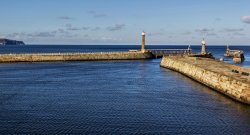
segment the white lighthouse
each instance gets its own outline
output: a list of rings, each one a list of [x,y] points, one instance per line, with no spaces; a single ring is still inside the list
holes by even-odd
[[[142,39],[141,52],[143,52],[144,54],[145,50],[145,32],[143,30],[142,35]]]
[[[206,42],[204,38],[203,39],[201,43],[202,44],[201,53],[203,55],[207,54],[206,53]]]

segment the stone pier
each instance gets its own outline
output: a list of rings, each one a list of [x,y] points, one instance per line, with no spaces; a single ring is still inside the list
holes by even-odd
[[[5,62],[40,62],[59,61],[92,61],[111,60],[135,60],[148,59],[152,59],[153,57],[152,53],[150,52],[104,52],[100,52],[98,53],[49,53],[29,54],[1,54],[0,57],[0,62],[4,63]]]
[[[250,74],[250,69],[237,66],[228,64],[211,59],[207,58],[194,57],[182,56],[175,56],[171,57],[164,57],[161,62],[161,67],[167,68],[176,71],[193,79],[199,82],[232,98],[238,101],[243,103],[250,104],[250,79],[249,72]]]

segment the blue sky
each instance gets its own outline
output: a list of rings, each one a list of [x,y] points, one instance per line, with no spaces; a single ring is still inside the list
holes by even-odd
[[[29,44],[120,44],[140,44],[140,33],[144,30],[147,34],[147,44],[166,45],[175,45],[200,44],[201,39],[205,36],[207,44],[216,45],[250,45],[250,0],[1,0],[0,11],[0,37],[22,40]]]

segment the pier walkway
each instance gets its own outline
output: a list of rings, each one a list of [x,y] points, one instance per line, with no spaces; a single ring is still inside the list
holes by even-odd
[[[173,57],[169,56],[171,57],[164,57],[161,62],[161,66],[181,73],[199,82],[232,98],[238,101],[243,103],[250,104],[250,79],[249,72],[250,74],[250,69],[228,64],[223,62],[217,61],[213,59],[197,57],[187,57],[177,56]]]
[[[16,54],[0,54],[0,63],[7,62],[36,62],[55,61],[88,61],[109,60],[129,60],[148,59],[159,58],[165,56],[172,56],[181,55],[192,54],[192,50],[190,49],[150,49],[152,50],[147,50],[144,52],[139,51],[119,52],[101,52],[81,53],[46,53]]]
[[[57,61],[91,61],[110,60],[131,60],[148,59],[152,59],[153,57],[152,53],[150,52],[104,52],[96,52],[94,53],[48,53],[28,54],[0,54],[0,63],[7,62],[38,62]]]
[[[155,57],[156,58],[163,57],[165,55],[169,56],[169,55],[173,56],[178,55],[185,55],[192,54],[192,49],[149,49],[148,51],[152,53]]]

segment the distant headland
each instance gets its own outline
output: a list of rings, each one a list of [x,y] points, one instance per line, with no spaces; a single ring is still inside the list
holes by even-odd
[[[13,40],[4,38],[0,38],[0,45],[24,45],[26,44],[22,41]]]

